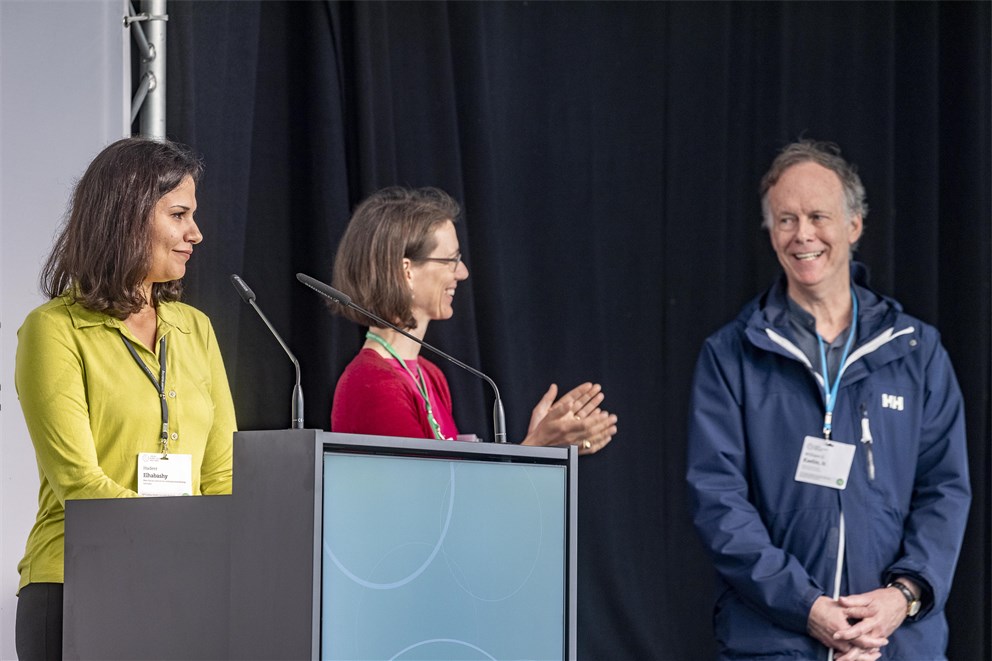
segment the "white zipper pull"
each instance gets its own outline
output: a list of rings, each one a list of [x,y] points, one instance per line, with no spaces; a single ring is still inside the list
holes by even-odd
[[[873,453],[873,439],[871,434],[866,405],[861,406],[862,411],[861,426],[862,433],[861,442],[866,451],[868,478],[873,481],[875,478],[875,467]]]

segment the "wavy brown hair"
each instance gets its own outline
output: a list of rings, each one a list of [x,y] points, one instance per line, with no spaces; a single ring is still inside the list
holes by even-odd
[[[456,222],[460,212],[459,204],[446,193],[436,188],[421,188],[389,187],[372,194],[357,207],[339,245],[333,269],[333,286],[352,297],[354,301],[377,315],[406,329],[416,328],[416,323],[411,310],[411,292],[404,279],[403,258],[416,262],[427,258],[436,247],[434,232],[439,225],[447,221]],[[332,310],[361,325],[368,325],[369,319],[350,308],[331,303]]]
[[[141,310],[146,301],[141,288],[150,267],[151,255],[151,220],[157,202],[189,176],[197,183],[203,171],[202,162],[185,146],[177,143],[140,138],[125,138],[108,146],[95,157],[75,186],[68,215],[41,272],[41,289],[51,299],[68,293],[86,308],[122,319]],[[181,279],[152,285],[152,303],[174,301],[180,298],[182,287]]]

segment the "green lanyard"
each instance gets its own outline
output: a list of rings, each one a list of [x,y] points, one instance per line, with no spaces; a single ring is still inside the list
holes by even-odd
[[[417,375],[415,376],[406,363],[398,354],[392,346],[383,338],[370,330],[366,334],[366,338],[374,341],[380,344],[399,364],[404,369],[414,382],[424,402],[429,424],[437,440],[446,440],[434,415],[425,382],[419,364],[417,368]]]

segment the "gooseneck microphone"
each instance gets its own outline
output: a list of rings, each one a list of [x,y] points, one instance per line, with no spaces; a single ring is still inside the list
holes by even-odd
[[[497,386],[491,378],[474,368],[466,364],[358,305],[353,302],[350,296],[328,285],[302,273],[297,273],[297,278],[300,282],[326,297],[345,307],[350,307],[378,323],[382,327],[389,328],[412,340],[430,351],[487,382],[493,389],[495,396],[493,411],[494,438],[496,443],[506,443],[505,418],[504,409]]]
[[[301,385],[301,375],[299,363],[284,341],[255,302],[255,294],[247,284],[236,274],[232,274],[230,278],[232,283],[242,299],[254,309],[283,349],[295,366],[296,380],[293,391],[291,428],[298,429],[303,429],[303,414],[304,410],[303,395]]]

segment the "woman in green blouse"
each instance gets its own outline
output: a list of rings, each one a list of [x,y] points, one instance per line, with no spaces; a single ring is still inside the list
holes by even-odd
[[[50,300],[30,313],[18,333],[14,382],[37,458],[40,481],[38,514],[21,561],[15,643],[20,659],[61,658],[64,509],[65,500],[191,494],[230,493],[234,409],[222,360],[210,321],[203,313],[179,301],[186,264],[203,238],[194,219],[196,208],[195,188],[203,166],[187,148],[175,144],[130,137],[111,144],[93,160],[75,188],[70,214],[42,271],[42,289]],[[168,479],[159,478],[168,465]]]

